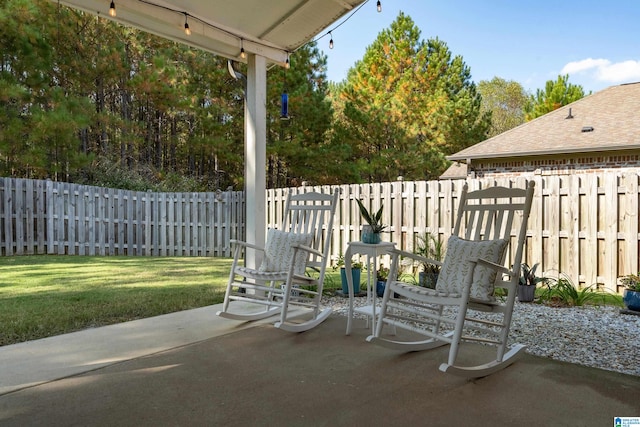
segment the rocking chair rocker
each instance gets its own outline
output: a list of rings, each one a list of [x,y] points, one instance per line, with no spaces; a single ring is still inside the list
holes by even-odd
[[[439,370],[470,378],[483,377],[511,365],[524,351],[525,346],[517,344],[508,349],[508,338],[519,278],[527,227],[534,191],[534,183],[530,182],[526,189],[495,187],[469,192],[467,183],[463,190],[453,232],[448,241],[444,262],[440,263],[405,251],[395,250],[392,255],[390,277],[396,277],[401,257],[443,266],[434,290],[399,281],[389,282],[385,290],[376,331],[366,340],[385,347],[407,351],[422,351],[450,344],[448,362],[440,365]],[[497,346],[496,359],[474,366],[461,366],[458,361],[460,341],[473,341]],[[380,335],[385,324],[410,333],[411,337],[419,336],[415,341],[386,339]],[[498,295],[493,292],[496,287],[505,290]]]

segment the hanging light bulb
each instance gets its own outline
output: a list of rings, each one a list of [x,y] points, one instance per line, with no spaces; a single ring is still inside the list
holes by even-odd
[[[332,34],[333,33],[329,32],[330,37],[329,46],[330,49],[333,49],[334,45],[334,40],[333,42]]]
[[[285,69],[289,69],[290,67],[290,61],[288,52],[287,51],[287,56],[285,64]]]
[[[188,16],[186,12],[185,15],[185,19],[184,30],[186,35],[189,36],[191,35],[191,31],[187,19],[188,21]]]
[[[112,17],[116,17],[116,10],[114,1],[111,1],[110,5],[109,14]]]
[[[379,0],[377,2],[377,12],[381,12],[382,10],[381,1]]]
[[[243,60],[244,59],[246,58],[246,54],[243,46],[243,39],[241,39],[241,45],[240,56]]]

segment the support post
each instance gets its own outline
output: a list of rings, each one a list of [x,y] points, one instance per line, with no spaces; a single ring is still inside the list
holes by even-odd
[[[248,54],[247,83],[245,105],[245,150],[244,154],[245,158],[246,232],[246,242],[263,246],[265,242],[266,228],[266,79],[266,58],[253,54]],[[245,260],[248,268],[257,268],[261,262],[261,255],[252,250],[247,253]]]

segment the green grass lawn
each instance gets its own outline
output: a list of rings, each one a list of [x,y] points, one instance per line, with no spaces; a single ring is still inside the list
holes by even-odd
[[[0,346],[101,326],[215,304],[222,302],[231,262],[226,258],[159,257],[40,256],[19,256],[15,257],[0,257]],[[339,273],[328,270],[324,286],[329,292],[340,286]]]
[[[19,257],[0,257],[0,345],[21,342],[93,327],[106,325],[214,304],[222,301],[230,264],[230,259],[210,258],[47,256],[23,256]]]

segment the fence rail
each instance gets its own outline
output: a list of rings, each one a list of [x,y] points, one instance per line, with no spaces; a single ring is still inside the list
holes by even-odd
[[[229,239],[242,239],[245,234],[244,194],[240,192],[174,193],[137,192],[39,180],[0,178],[0,253],[7,256],[37,254],[162,256],[230,256]],[[496,185],[524,187],[529,179],[535,181],[536,187],[524,258],[528,264],[541,263],[540,271],[557,274],[561,272],[577,284],[587,286],[597,283],[617,292],[616,277],[638,271],[639,239],[639,176],[637,172],[602,172],[567,175],[536,176],[525,178],[487,178],[467,180],[471,190]],[[418,234],[428,231],[446,241],[452,228],[458,199],[465,181],[414,181],[339,186],[341,192],[332,238],[332,254],[337,257],[351,240],[357,240],[362,222],[355,200],[359,198],[376,210],[382,205],[384,221],[389,224],[388,233],[383,239],[395,242],[401,249],[412,250]],[[290,192],[317,191],[331,193],[336,186],[320,186],[267,190],[267,224],[272,227],[280,223],[286,197]]]

